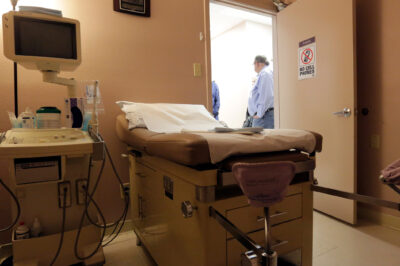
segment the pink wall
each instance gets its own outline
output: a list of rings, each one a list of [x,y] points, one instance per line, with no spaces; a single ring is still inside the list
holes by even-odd
[[[114,12],[112,1],[99,0],[56,0],[57,9],[62,9],[64,16],[81,20],[83,62],[74,73],[61,73],[67,77],[74,77],[79,80],[99,79],[106,112],[100,116],[100,130],[110,149],[118,169],[125,181],[128,181],[128,165],[126,159],[121,159],[120,154],[125,151],[125,147],[118,139],[114,131],[115,117],[121,112],[114,102],[118,100],[127,100],[141,102],[169,102],[203,104],[207,104],[207,83],[205,75],[198,78],[193,77],[193,62],[202,63],[205,74],[206,50],[205,40],[200,41],[199,34],[204,31],[204,0],[192,0],[188,1],[176,0],[151,0],[151,19]],[[20,96],[20,111],[29,106],[35,110],[40,106],[55,105],[62,109],[62,101],[67,91],[61,86],[44,84],[38,71],[26,70],[19,66]],[[98,199],[104,210],[107,220],[111,221],[120,215],[122,209],[118,185],[112,174],[111,168],[107,165],[102,183],[98,191]],[[13,110],[12,62],[0,54],[0,132],[10,128],[6,111]],[[9,220],[8,198],[0,189],[0,226]],[[0,177],[7,179],[8,171],[7,167],[0,167]],[[3,234],[3,242],[9,234]],[[0,47],[2,51],[2,40]]]

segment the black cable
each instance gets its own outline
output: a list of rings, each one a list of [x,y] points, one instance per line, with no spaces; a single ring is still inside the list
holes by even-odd
[[[120,233],[125,223],[128,211],[126,211],[125,214],[124,219],[123,219],[119,229],[118,228],[118,232],[111,238],[113,239],[107,240],[107,241],[104,245],[103,243],[103,247],[107,246],[109,244],[117,238],[117,237]],[[111,233],[111,236],[113,233],[115,232]],[[117,227],[116,225],[115,230]]]
[[[110,224],[102,225],[95,222],[93,220],[89,215],[88,211],[86,210],[87,213],[86,214],[88,219],[91,224],[99,228],[110,228],[114,226],[116,226],[122,221],[125,214],[126,211],[127,213],[129,206],[129,200],[127,199],[125,203],[124,209],[121,217],[114,222]],[[100,208],[98,207],[99,206],[94,204],[95,207],[98,212],[100,212]]]
[[[85,217],[87,217],[87,211],[90,202],[94,202],[94,206],[98,207],[92,197],[92,193],[89,193],[90,182],[91,172],[92,162],[92,158],[90,158],[88,173],[87,182],[86,187],[84,187],[85,195],[85,205],[84,210],[82,214],[78,229],[77,234],[74,245],[74,252],[76,257],[80,260],[85,260],[90,258],[95,255],[100,248],[102,244],[105,235],[106,227],[105,229],[106,222],[104,216],[100,210],[99,214],[102,220],[104,226],[103,227],[102,235],[99,242],[97,246],[93,252],[87,256],[80,256],[78,251],[78,247],[80,235]],[[98,179],[100,179],[102,175],[104,168],[104,162],[98,175]],[[90,201],[87,201],[89,197]]]
[[[90,258],[96,254],[101,247],[105,234],[106,229],[104,228],[99,242],[97,246],[92,253],[91,253],[85,257],[86,256],[80,256],[78,250],[78,244],[81,231],[83,224],[84,219],[86,216],[85,214],[88,204],[85,204],[85,210],[83,213],[77,233],[77,236],[75,242],[74,248],[75,256],[80,260],[86,260]],[[94,200],[88,192],[86,187],[85,195],[90,198],[90,201],[97,205]],[[100,215],[104,225],[106,224],[105,218],[101,212],[99,212]]]
[[[119,225],[119,222],[118,224],[114,226],[114,228],[111,233],[110,233],[108,237],[105,241],[108,241],[115,232],[116,232]],[[127,212],[126,208],[124,211],[124,214],[128,213]],[[123,218],[123,224],[125,222]]]
[[[18,63],[14,62],[14,94],[14,102],[15,114],[17,118],[18,116],[18,73],[17,64]]]
[[[125,202],[126,203],[123,216],[122,223],[115,236],[105,244],[102,246],[105,246],[112,242],[112,241],[116,239],[116,238],[120,233],[125,223],[128,211],[129,205],[129,195],[130,194],[126,195],[123,188],[123,184],[122,180],[117,171],[115,165],[113,161],[110,153],[106,144],[104,144],[107,156],[108,156],[111,165],[116,178],[117,178],[121,186],[122,191],[123,191]],[[114,232],[119,222],[118,222],[116,226],[113,231]]]
[[[8,226],[4,228],[0,229],[0,232],[3,232],[9,230],[14,227],[17,223],[19,219],[21,212],[21,210],[20,205],[16,196],[15,195],[5,183],[0,178],[0,183],[11,196],[15,203],[17,207],[17,214],[15,220]]]
[[[61,234],[59,243],[57,251],[55,255],[50,264],[50,266],[51,266],[54,264],[58,257],[60,253],[63,243],[65,230],[66,212],[66,206],[67,192],[67,188],[64,188],[63,205],[62,222]]]
[[[13,63],[14,77],[14,102],[15,116],[18,117],[18,72],[17,63],[15,62]],[[13,9],[14,12],[16,8],[16,6],[18,1],[12,1]]]
[[[122,215],[113,223],[105,226],[107,228],[115,226],[111,234],[112,236],[119,226],[119,228],[116,234],[110,239],[112,240],[107,240],[106,244],[103,245],[103,247],[109,244],[110,243],[118,236],[122,229],[125,223],[129,207],[129,196],[124,193],[125,205]],[[101,139],[104,143],[105,150],[108,158],[112,167],[114,174],[118,181],[121,187],[122,191],[124,191],[123,188],[123,182],[116,169],[115,165],[113,161],[110,153],[107,146],[104,141],[101,135],[99,135],[100,141]],[[88,218],[92,224],[93,224],[98,227],[102,227],[102,226],[98,224],[93,222],[87,213]],[[94,193],[97,188],[97,186],[100,180],[101,179],[98,179],[93,189]],[[95,206],[98,211],[99,211],[99,207]],[[120,225],[121,220],[122,224]]]
[[[116,178],[117,178],[123,192],[123,182],[118,173],[109,151],[101,135],[99,135],[100,140],[104,142],[104,145],[107,156],[108,157],[114,173]],[[125,213],[126,212],[128,211],[129,207],[129,199],[124,194],[125,202],[125,206],[122,215],[114,222],[105,226],[107,228],[113,227],[114,226],[118,226],[119,223],[124,219]],[[93,221],[93,220],[89,215],[89,214],[86,209],[86,214],[88,219],[90,223],[96,226],[96,227],[103,228],[104,226],[99,224]],[[92,190],[91,197],[92,197],[97,189],[101,176],[96,180],[96,182]],[[104,168],[105,158],[102,165],[102,169]],[[99,208],[96,207],[96,208],[99,212]],[[114,228],[113,232],[117,229],[115,228]],[[89,204],[90,206],[90,201]]]
[[[110,243],[119,235],[126,220],[127,215],[129,207],[129,196],[124,195],[125,203],[125,207],[121,216],[117,221],[111,224],[107,225],[103,214],[100,208],[96,202],[93,197],[97,189],[101,179],[105,166],[106,158],[103,159],[101,168],[96,181],[91,192],[89,192],[89,188],[91,172],[92,163],[92,159],[91,157],[87,181],[87,186],[85,189],[85,206],[78,230],[77,235],[75,242],[74,248],[75,256],[81,260],[85,260],[91,257],[96,254],[96,253],[102,245],[102,243],[104,240],[106,229],[115,226],[112,234],[116,231],[121,221],[122,221],[122,224],[113,238],[104,245],[108,245]],[[98,245],[94,251],[87,257],[83,257],[78,254],[78,245],[80,234],[83,224],[85,216],[91,224],[99,228],[103,229],[102,235]],[[123,188],[123,183],[117,171],[109,151],[100,134],[99,139],[103,141],[106,153],[111,165],[116,178],[120,184],[122,190]],[[88,212],[88,208],[92,202],[101,218],[103,224],[99,224],[93,221]]]
[[[104,158],[102,161],[102,165],[101,165],[99,173],[93,189],[91,193],[91,196],[92,198],[97,189],[97,185],[98,185],[102,176],[103,171],[105,166],[106,159]],[[88,205],[86,209],[85,214],[91,224],[96,226],[97,227],[102,228],[106,225],[100,225],[97,223],[93,221],[88,212],[88,209],[90,205],[91,201],[87,202],[86,200],[85,203],[86,204]],[[97,204],[94,204],[95,207],[100,214],[101,211]],[[88,177],[87,181],[89,179],[89,175]],[[90,171],[89,174],[90,176]]]

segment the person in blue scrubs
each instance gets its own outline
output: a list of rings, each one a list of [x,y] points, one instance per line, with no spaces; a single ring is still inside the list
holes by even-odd
[[[212,81],[212,97],[213,111],[213,115],[215,119],[219,120],[219,116],[220,103],[219,88],[215,81]]]
[[[268,129],[274,128],[274,89],[273,74],[272,70],[268,67],[269,63],[266,57],[261,55],[255,56],[254,65],[254,70],[258,73],[256,81],[250,93],[250,96],[248,102],[248,112],[252,119],[252,127],[262,127]]]

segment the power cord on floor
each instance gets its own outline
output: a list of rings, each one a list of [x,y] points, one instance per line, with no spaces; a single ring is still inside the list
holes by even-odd
[[[21,210],[20,205],[16,196],[11,190],[3,181],[4,180],[0,179],[0,183],[4,188],[11,196],[16,205],[17,209],[17,214],[13,222],[8,226],[0,229],[0,232],[4,232],[9,230],[13,228],[17,223],[19,219],[21,212]]]
[[[54,264],[58,257],[60,253],[63,243],[65,230],[66,214],[66,210],[67,192],[67,188],[64,188],[63,203],[62,217],[62,221],[61,234],[57,251],[55,255],[50,264],[50,266],[51,266]]]

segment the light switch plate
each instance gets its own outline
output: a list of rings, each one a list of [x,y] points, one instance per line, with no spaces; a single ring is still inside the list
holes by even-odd
[[[371,137],[370,144],[371,148],[375,149],[379,149],[380,147],[380,135],[371,135]]]
[[[201,77],[202,73],[201,64],[199,63],[194,63],[193,65],[194,73],[194,77]]]

